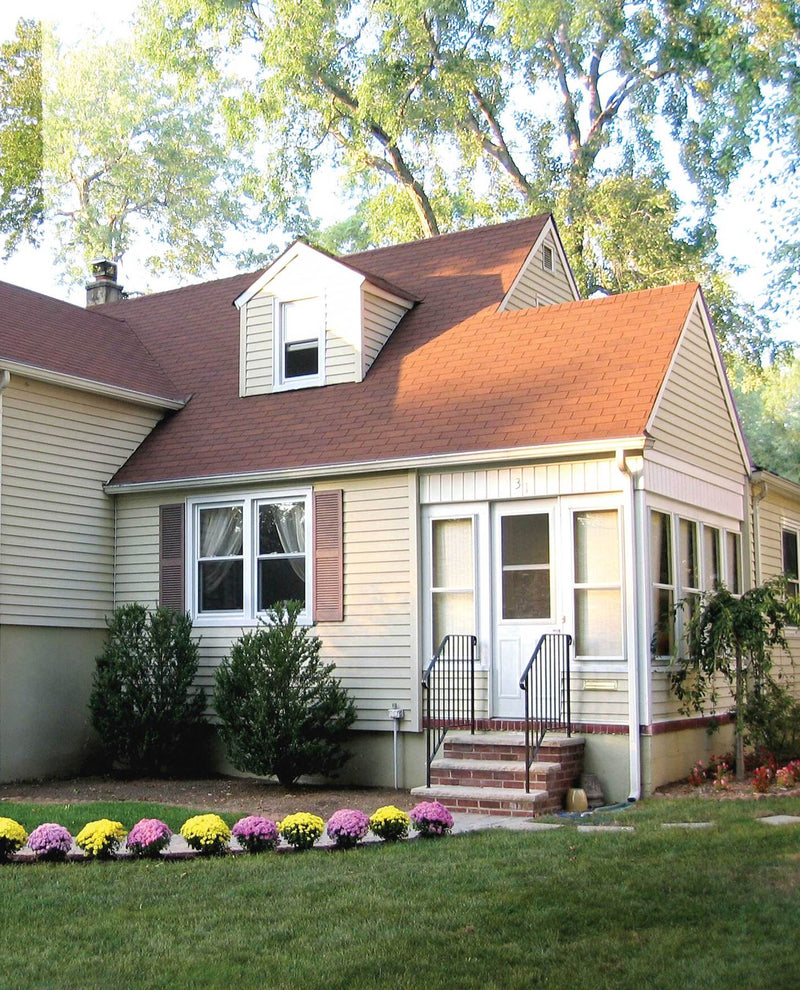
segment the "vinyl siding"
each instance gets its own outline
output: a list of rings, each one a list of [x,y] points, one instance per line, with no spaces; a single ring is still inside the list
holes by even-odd
[[[418,664],[416,651],[415,582],[416,557],[413,496],[414,485],[406,474],[316,484],[315,490],[338,488],[344,489],[344,622],[319,623],[313,629],[323,642],[322,656],[336,665],[337,675],[353,696],[359,711],[359,729],[392,728],[385,711],[395,702],[407,712],[403,728],[413,727],[417,716]],[[158,504],[182,499],[183,493],[169,493],[119,496],[117,521],[117,601],[139,601],[152,606],[158,598]],[[212,691],[214,670],[242,630],[204,626],[196,631],[200,640],[201,666],[198,682]],[[209,498],[221,492],[209,492]]]
[[[681,460],[687,464],[731,480],[741,482],[746,472],[724,391],[699,312],[695,306],[679,343],[671,371],[661,394],[651,429],[656,451]]]
[[[522,272],[503,308],[507,310],[525,309],[543,305],[571,302],[576,299],[570,280],[556,248],[555,239],[552,234],[548,233],[536,250],[527,259]],[[546,270],[543,266],[544,246],[551,248],[553,255],[553,271]]]
[[[363,338],[362,371],[366,374],[384,345],[406,311],[406,307],[364,290],[362,298],[363,326]]]
[[[267,294],[259,294],[251,300],[242,312],[241,395],[262,394],[271,391],[273,380],[273,342],[274,298]]]
[[[0,613],[4,623],[53,626],[102,627],[113,600],[114,502],[101,488],[151,430],[161,416],[143,407],[14,376],[2,399],[2,491],[0,497]]]
[[[360,292],[351,285],[329,280],[325,288],[325,384],[330,385],[346,383],[360,380]]]

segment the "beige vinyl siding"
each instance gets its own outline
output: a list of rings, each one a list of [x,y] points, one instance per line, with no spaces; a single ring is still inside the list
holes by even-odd
[[[358,291],[348,284],[333,282],[326,287],[325,294],[325,384],[330,385],[348,383],[360,380],[360,359],[357,351],[360,316]]]
[[[578,669],[573,669],[571,677],[571,707],[572,721],[578,723],[624,725],[628,725],[628,694],[627,671],[615,671],[609,676],[593,673],[583,673]]]
[[[94,627],[103,626],[113,601],[114,502],[101,488],[139,445],[161,416],[154,411],[139,406],[14,376],[2,399],[2,493],[0,501],[0,550],[3,564],[0,574],[0,612],[4,623],[57,626]]]
[[[560,257],[552,234],[548,234],[526,261],[524,268],[503,308],[507,310],[515,310],[531,308],[538,306],[575,301],[576,297],[571,282]],[[548,272],[543,266],[544,246],[552,250],[553,270]]]
[[[695,307],[679,342],[670,375],[663,389],[651,429],[656,451],[728,479],[741,481],[746,472],[723,386],[699,312]]]
[[[338,675],[356,700],[360,729],[391,729],[386,710],[395,702],[407,712],[402,728],[410,728],[416,716],[419,682],[416,650],[414,584],[415,563],[413,485],[406,474],[315,484],[315,490],[343,488],[345,622],[319,623],[313,629],[323,642],[322,656],[336,665]],[[169,493],[119,496],[117,520],[117,601],[139,601],[152,606],[158,597],[158,504],[183,500],[184,493]],[[201,659],[199,682],[211,690],[215,668],[227,654],[240,628],[198,627]],[[222,494],[217,488],[209,497]]]
[[[362,303],[363,335],[362,370],[365,375],[406,311],[405,306],[364,290]]]
[[[271,391],[273,383],[273,344],[274,298],[268,294],[259,294],[252,299],[242,311],[241,324],[242,341],[241,350],[241,395],[265,394]]]

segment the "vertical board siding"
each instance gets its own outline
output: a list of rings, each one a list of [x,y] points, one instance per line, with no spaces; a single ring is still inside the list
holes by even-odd
[[[741,480],[746,472],[725,394],[700,315],[695,307],[680,341],[669,378],[664,387],[651,431],[656,450],[713,473],[732,480]]]
[[[243,386],[241,390],[243,395],[263,394],[271,391],[273,383],[273,342],[274,300],[271,295],[259,294],[247,304],[242,326],[245,337],[243,348],[243,364],[242,373],[244,377]]]
[[[161,415],[144,407],[14,376],[2,399],[2,483],[0,541],[3,564],[0,574],[0,613],[4,623],[35,625],[102,627],[113,602],[114,502],[102,487],[151,431]]]
[[[366,374],[389,337],[405,313],[406,308],[383,297],[364,291],[363,296],[363,373]]]
[[[412,522],[414,513],[407,474],[359,479],[313,486],[316,492],[343,488],[344,572],[344,622],[318,622],[313,630],[322,640],[322,657],[336,665],[337,674],[354,698],[359,714],[358,729],[391,729],[386,710],[395,702],[407,711],[406,726],[416,711],[419,677],[416,655],[416,632],[412,625],[412,595],[416,594],[411,563]],[[185,493],[173,492],[168,495],[119,495],[117,522],[117,601],[139,601],[151,606],[157,602],[159,557],[158,503],[177,500]],[[196,630],[200,642],[201,666],[198,682],[211,690],[215,669],[242,630],[204,627]]]
[[[511,294],[506,301],[503,309],[508,310],[516,310],[575,301],[575,296],[571,284],[555,245],[555,241],[552,235],[548,235],[526,262],[523,270]],[[553,272],[543,268],[543,250],[546,245],[553,251]]]

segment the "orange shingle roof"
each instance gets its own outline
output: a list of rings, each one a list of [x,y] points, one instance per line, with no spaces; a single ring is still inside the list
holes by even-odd
[[[126,319],[181,389],[194,393],[189,405],[160,424],[113,480],[121,484],[163,481],[537,445],[601,440],[642,435],[699,286],[691,284],[521,311],[497,313],[498,307],[547,220],[546,216],[358,254],[347,259],[362,270],[415,293],[421,300],[401,321],[363,382],[239,398],[239,321],[231,302],[256,278],[249,274],[122,303]]]

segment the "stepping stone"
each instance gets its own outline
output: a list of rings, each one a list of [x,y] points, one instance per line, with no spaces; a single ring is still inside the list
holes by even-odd
[[[576,831],[586,833],[634,832],[635,828],[632,826],[608,825],[578,825]]]
[[[684,829],[691,830],[715,828],[715,822],[672,822],[670,823],[662,823],[662,828],[673,829]]]
[[[760,818],[757,820],[770,825],[800,825],[800,817],[788,815],[773,815]]]

